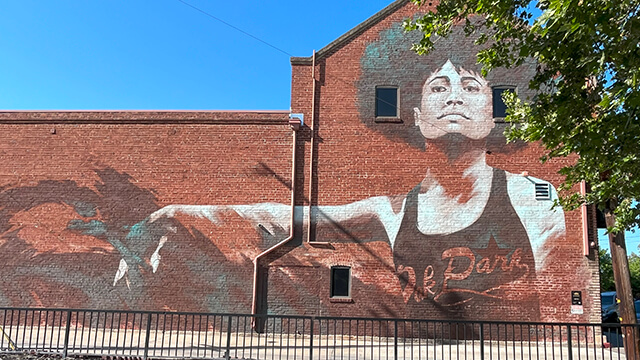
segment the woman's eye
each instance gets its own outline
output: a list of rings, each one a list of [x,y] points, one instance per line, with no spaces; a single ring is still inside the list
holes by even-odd
[[[464,87],[464,90],[468,92],[479,92],[480,90],[481,89],[477,86],[473,85],[468,85]]]
[[[437,92],[435,93],[442,92],[446,91],[446,87],[442,86],[438,86],[436,85],[431,87],[432,92]]]

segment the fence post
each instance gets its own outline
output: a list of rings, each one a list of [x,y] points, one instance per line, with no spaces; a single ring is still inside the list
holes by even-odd
[[[567,324],[567,339],[568,355],[568,359],[571,360],[573,359],[572,348],[572,342],[571,325],[569,324]]]
[[[480,359],[483,360],[484,360],[485,356],[484,351],[484,324],[482,323],[479,324],[480,330],[480,335],[479,333],[480,339]]]
[[[67,358],[68,354],[68,348],[70,331],[71,315],[71,310],[68,310],[67,313],[66,327],[65,330],[64,343],[63,354],[63,358]]]
[[[398,360],[398,319],[394,320],[394,360]]]
[[[225,358],[226,360],[230,360],[230,353],[231,341],[232,321],[232,316],[230,315],[229,314],[228,319],[227,334],[226,349]]]
[[[149,344],[150,338],[151,322],[151,318],[152,314],[148,312],[148,317],[147,321],[146,332],[144,348],[144,355],[143,360],[147,360],[148,356]]]
[[[309,359],[311,360],[313,359],[314,333],[314,323],[315,317],[311,317],[310,320],[310,344]]]

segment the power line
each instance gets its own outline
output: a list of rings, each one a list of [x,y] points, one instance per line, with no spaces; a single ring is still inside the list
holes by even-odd
[[[276,50],[289,56],[293,57],[293,55],[253,35],[225,21],[197,7],[182,0],[177,0],[185,5],[190,7],[221,23],[254,39]]]
[[[231,24],[211,14],[183,0],[176,0],[183,4],[190,7],[199,12],[217,21],[222,23],[227,26],[268,46],[288,56],[292,57],[295,56],[251,34]],[[426,123],[448,134],[450,132],[443,128],[438,126],[434,123],[427,121],[423,121]],[[398,113],[399,109],[396,104],[393,104],[384,100],[385,99],[379,99],[383,102],[394,107]],[[346,81],[341,79],[337,79],[340,81],[348,85],[352,85]]]

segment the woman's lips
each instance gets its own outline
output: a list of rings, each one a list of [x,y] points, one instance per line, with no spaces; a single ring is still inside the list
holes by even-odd
[[[448,113],[437,117],[437,119],[445,119],[451,122],[456,122],[460,120],[469,120],[470,118],[464,114],[460,113]]]

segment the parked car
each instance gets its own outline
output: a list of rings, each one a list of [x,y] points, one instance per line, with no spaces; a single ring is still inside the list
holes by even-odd
[[[601,318],[602,323],[617,323],[619,322],[617,313],[618,311],[616,291],[609,291],[607,292],[601,292]]]
[[[602,319],[602,323],[619,323],[619,317],[618,313],[619,305],[617,300],[616,291],[610,291],[601,293]],[[635,310],[637,322],[640,323],[640,300],[635,300],[634,303]]]

